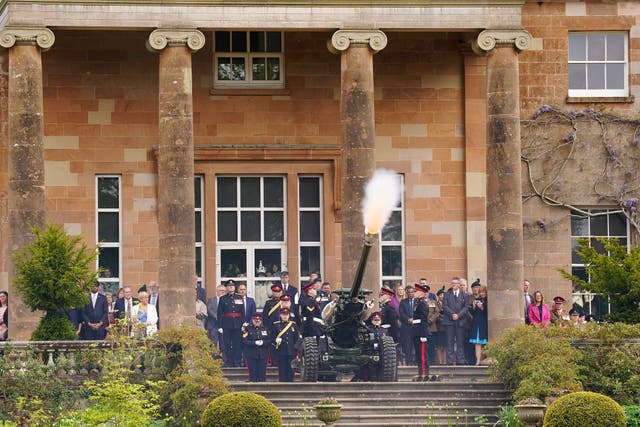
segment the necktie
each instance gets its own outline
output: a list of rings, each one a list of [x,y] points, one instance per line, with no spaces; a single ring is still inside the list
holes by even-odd
[[[409,313],[410,317],[413,317],[413,306],[414,302],[413,297],[411,300],[410,298],[409,304],[410,308]]]
[[[92,294],[92,306],[95,310],[96,298],[97,300],[97,294]]]
[[[455,298],[459,297],[458,296],[458,292],[456,290],[454,293]]]
[[[128,299],[127,302],[127,306],[126,311],[127,317],[131,317],[131,299]]]
[[[247,297],[243,297],[243,314],[246,319],[247,310],[246,299],[246,298]]]

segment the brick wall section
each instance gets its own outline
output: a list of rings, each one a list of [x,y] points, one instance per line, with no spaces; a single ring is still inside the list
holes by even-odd
[[[8,253],[8,147],[8,50],[4,49],[0,49],[0,290],[8,290],[8,270],[9,266]]]

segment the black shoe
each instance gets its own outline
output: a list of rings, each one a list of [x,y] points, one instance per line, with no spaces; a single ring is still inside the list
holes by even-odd
[[[432,376],[428,379],[431,381],[436,382],[434,381],[439,381],[440,379],[439,375],[430,375]]]
[[[424,377],[420,376],[416,377],[411,380],[414,382],[422,382],[424,381]]]

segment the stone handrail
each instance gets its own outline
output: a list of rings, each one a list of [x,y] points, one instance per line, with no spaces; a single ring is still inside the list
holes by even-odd
[[[36,360],[54,370],[59,376],[74,377],[85,377],[90,374],[97,374],[107,367],[109,359],[123,361],[125,357],[130,358],[127,363],[135,373],[151,374],[160,370],[164,362],[166,351],[164,347],[152,340],[141,340],[125,345],[114,340],[106,340],[102,341],[6,341],[0,342],[0,357],[5,358],[6,366],[11,370],[24,368],[29,360]]]

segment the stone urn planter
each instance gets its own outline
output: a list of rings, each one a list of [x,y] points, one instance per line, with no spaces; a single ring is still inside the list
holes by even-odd
[[[316,412],[316,417],[321,421],[327,426],[332,426],[336,421],[340,419],[341,415],[341,411],[342,405],[338,404],[335,399],[325,399],[317,404],[314,408]]]
[[[546,405],[538,399],[531,398],[529,399],[525,399],[517,403],[514,407],[520,420],[528,427],[542,426]]]

